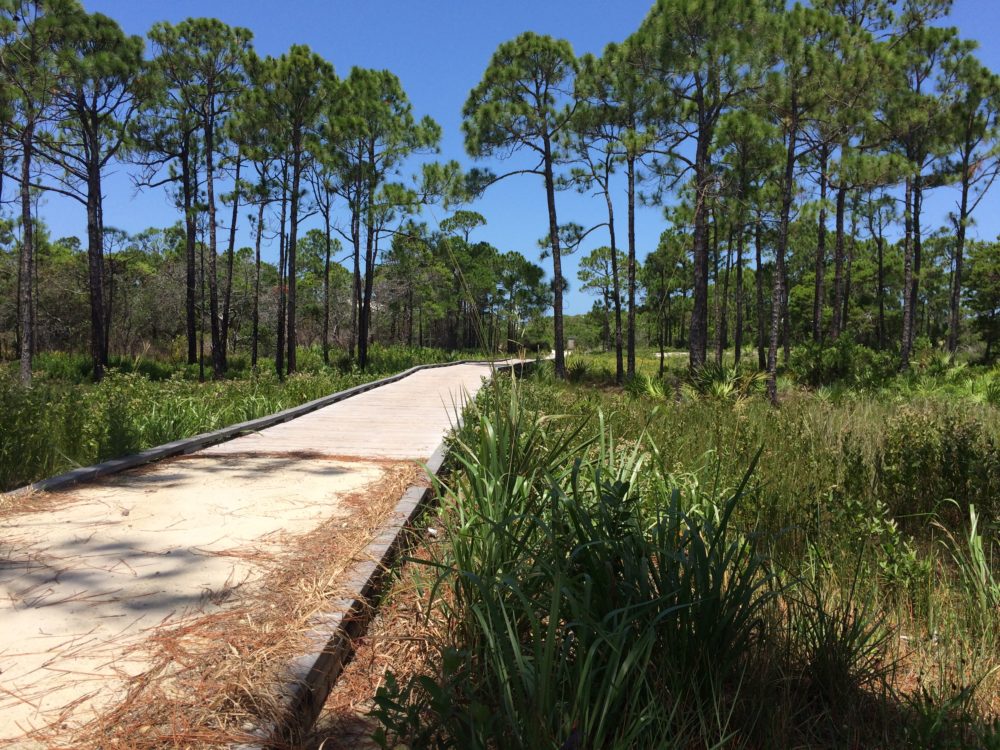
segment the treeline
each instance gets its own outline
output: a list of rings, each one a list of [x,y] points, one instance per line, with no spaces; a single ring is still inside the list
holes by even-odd
[[[255,363],[265,345],[279,374],[295,371],[298,343],[319,341],[327,358],[334,333],[363,368],[376,317],[384,314],[391,335],[500,348],[550,296],[557,373],[565,373],[562,256],[607,231],[607,282],[601,294],[620,379],[635,372],[635,345],[643,308],[659,321],[657,339],[687,346],[694,369],[731,344],[757,343],[774,398],[777,364],[797,344],[825,347],[843,338],[895,352],[905,371],[918,335],[940,338],[954,352],[963,334],[979,331],[992,355],[998,317],[995,244],[968,245],[968,227],[998,171],[999,80],[974,57],[975,45],[944,24],[952,0],[817,0],[788,8],[782,0],[659,0],[634,35],[596,55],[575,56],[568,42],[528,32],[500,46],[463,108],[466,150],[476,159],[525,154],[529,157],[505,174],[425,160],[437,150],[441,130],[430,118],[418,118],[393,73],[355,68],[339,79],[328,62],[301,45],[278,57],[259,57],[252,48],[250,31],[207,18],[155,24],[145,41],[125,35],[111,18],[85,12],[76,0],[8,0],[0,5],[0,171],[20,213],[7,246],[17,268],[8,276],[16,301],[11,329],[26,383],[38,341],[42,225],[34,207],[45,190],[77,200],[87,217],[85,280],[90,351],[99,378],[114,338],[114,255],[102,212],[102,181],[111,165],[129,164],[136,186],[169,190],[179,214],[170,249],[182,258],[183,329],[188,362],[197,361],[202,330],[215,377],[223,375],[232,346],[246,344]],[[519,256],[479,250],[470,237],[482,217],[462,210],[434,230],[416,221],[422,206],[467,204],[496,181],[517,175],[542,177],[548,216],[544,250],[552,259],[552,282],[547,290],[537,268]],[[668,229],[644,272],[638,262],[634,214],[641,203],[663,207]],[[307,289],[302,230],[307,220],[318,229],[319,322],[303,319],[317,292]],[[594,195],[594,216],[584,225],[558,220],[557,193],[568,188]],[[948,185],[958,196],[946,226],[929,228],[924,201]],[[255,241],[245,257],[236,246],[237,226],[245,221]],[[250,283],[250,311],[236,311],[234,301],[239,283]],[[272,269],[260,260],[262,245],[278,246]],[[340,261],[347,261],[347,295],[339,297]],[[419,161],[417,176],[402,172]]]
[[[552,297],[541,268],[514,252],[503,253],[487,243],[410,226],[411,232],[397,234],[375,272],[373,296],[380,313],[372,318],[369,336],[374,341],[456,350],[512,351],[521,346],[548,346],[548,339],[526,340],[526,324],[544,313]],[[164,229],[148,229],[133,235],[107,226],[103,263],[104,317],[101,329],[103,351],[110,357],[154,356],[183,362],[187,356],[185,228],[180,224]],[[90,335],[87,253],[77,237],[50,239],[43,225],[36,232],[32,304],[35,351],[76,351]],[[313,227],[298,240],[296,328],[300,346],[316,347],[330,363],[330,346],[346,352],[354,341],[351,272],[336,262],[326,265],[326,234]],[[243,354],[242,365],[258,366],[258,357],[274,361],[281,298],[278,264],[258,260],[250,246],[235,251],[231,273],[217,269],[219,287],[228,289],[226,350]],[[204,245],[197,243],[195,357],[204,375],[212,368]],[[0,322],[13,323],[17,315],[15,283],[18,254],[16,249],[0,249]],[[18,342],[12,332],[0,336],[0,359],[16,357]],[[482,221],[478,214],[460,210],[444,227]],[[341,242],[332,241],[333,254],[343,258]]]
[[[814,299],[813,244],[816,228],[813,216],[790,224],[790,248],[804,248],[790,253],[788,267],[789,318],[796,325],[783,340],[794,343],[804,356],[822,357],[835,339],[843,355],[853,344],[898,357],[898,342],[902,332],[903,244],[852,232],[848,234],[841,327],[848,335],[814,341],[811,317]],[[767,315],[769,311],[774,269],[773,259],[761,262],[760,269],[745,266],[741,253],[759,257],[769,238],[766,230],[754,235],[741,250],[725,230],[712,234],[710,257],[709,358],[721,365],[725,351],[732,349],[736,366],[740,364],[745,349],[756,349],[756,365],[766,370],[768,342]],[[687,348],[692,307],[691,234],[672,227],[664,232],[657,247],[638,267],[640,298],[637,337],[641,344],[667,349]],[[980,353],[986,362],[995,360],[1000,339],[1000,243],[970,240],[966,246],[962,313],[968,345],[978,336],[983,347]],[[941,230],[923,240],[924,270],[917,302],[914,334],[924,349],[947,342],[950,328],[956,236]],[[601,246],[582,257],[578,273],[579,289],[597,297],[590,312],[584,317],[585,329],[576,328],[577,340],[609,351],[615,349],[616,311],[613,268],[609,246]],[[727,227],[724,216],[712,217],[712,226]],[[626,256],[618,251],[617,267],[625,268]],[[828,321],[832,309],[823,311]]]
[[[431,118],[417,118],[395,74],[356,67],[342,80],[325,59],[298,44],[279,57],[260,56],[252,49],[252,32],[208,18],[155,24],[148,34],[150,58],[142,38],[125,35],[113,18],[86,12],[76,0],[13,0],[0,4],[0,167],[17,191],[18,216],[10,225],[6,244],[7,298],[16,302],[2,321],[20,358],[22,382],[31,382],[31,357],[43,346],[67,347],[88,339],[95,378],[100,379],[112,348],[129,352],[137,340],[159,345],[170,335],[184,335],[189,364],[210,357],[213,376],[224,375],[232,348],[245,344],[254,365],[267,347],[279,375],[294,372],[304,324],[307,341],[321,343],[326,360],[334,334],[363,369],[377,308],[405,310],[404,318],[386,317],[406,327],[406,337],[471,345],[481,341],[469,331],[490,329],[491,344],[523,327],[523,315],[545,297],[540,270],[521,257],[469,242],[469,216],[454,218],[454,237],[413,222],[421,207],[434,201],[449,205],[464,193],[457,164],[425,162],[413,178],[402,175],[412,158],[436,152],[441,130]],[[102,183],[112,165],[128,164],[136,187],[167,189],[178,209],[179,225],[126,238],[104,225]],[[87,240],[47,242],[36,199],[47,192],[77,200],[87,219]],[[473,279],[462,304],[437,292],[438,275],[449,292]],[[237,226],[250,226],[254,247],[237,248]],[[277,244],[278,263],[261,262],[262,243]],[[303,223],[309,216],[323,227],[303,238]],[[435,262],[414,267],[416,256],[433,256]],[[408,299],[396,301],[391,290],[403,289]],[[346,283],[338,260],[349,262]],[[468,268],[454,267],[456,258],[471,262]],[[386,296],[375,303],[380,284]],[[147,322],[139,326],[143,303]]]
[[[677,320],[676,300],[690,294],[683,333],[664,323],[664,336],[687,344],[692,368],[707,362],[710,341],[716,350],[752,330],[763,343],[772,399],[779,351],[797,342],[832,343],[846,332],[878,347],[894,346],[905,371],[918,333],[941,336],[954,352],[965,324],[964,301],[976,308],[977,324],[992,344],[998,310],[983,298],[997,250],[981,248],[975,302],[970,299],[967,231],[975,211],[997,174],[998,78],[974,57],[975,44],[941,23],[951,8],[951,0],[818,0],[789,7],[781,0],[659,0],[629,40],[608,46],[602,57],[575,57],[568,42],[528,33],[501,45],[466,105],[466,144],[471,154],[485,157],[516,149],[533,155],[533,165],[506,175],[478,174],[483,184],[524,172],[543,176],[549,213],[549,245],[556,280],[554,307],[557,371],[563,371],[561,255],[589,230],[557,221],[556,190],[571,186],[597,194],[607,208],[606,219],[589,229],[608,228],[609,294],[618,349],[626,342],[626,374],[633,374],[637,278],[634,207],[640,201],[663,206],[671,229],[653,263],[650,300],[667,320]],[[958,197],[947,226],[929,232],[924,206],[929,193],[954,184]],[[876,269],[865,290],[877,298],[877,321],[858,323],[859,265],[874,256]],[[626,245],[618,256],[611,182],[616,170],[624,177]],[[939,295],[938,273],[946,276],[946,321],[928,298]],[[757,268],[754,291],[744,287],[748,268]]]

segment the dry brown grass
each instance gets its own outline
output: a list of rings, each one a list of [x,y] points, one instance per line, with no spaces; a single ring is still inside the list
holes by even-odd
[[[41,512],[54,511],[77,502],[80,498],[71,492],[62,491],[58,492],[49,492],[30,490],[22,493],[0,493],[0,520],[4,520],[18,516]]]
[[[306,650],[305,634],[316,616],[328,608],[331,602],[354,592],[346,591],[345,580],[350,569],[365,558],[366,548],[408,487],[422,482],[423,471],[409,462],[390,465],[382,479],[345,499],[352,515],[330,519],[310,532],[288,538],[278,553],[265,554],[258,550],[225,553],[243,555],[260,573],[227,602],[224,610],[155,629],[137,649],[150,667],[137,677],[123,677],[128,686],[124,698],[92,720],[72,731],[60,721],[28,738],[48,748],[86,750],[223,747],[258,739],[252,732],[275,721],[283,709],[279,694],[287,664]]]
[[[313,730],[303,739],[302,750],[366,750],[377,747],[369,737],[377,725],[367,716],[373,707],[373,698],[384,682],[386,673],[391,670],[401,684],[418,674],[427,673],[427,665],[436,657],[436,644],[441,642],[441,629],[445,626],[438,611],[428,611],[429,583],[417,577],[421,566],[410,563],[401,567],[391,589],[384,598],[366,634],[354,641],[355,654],[334,687]],[[412,552],[414,557],[427,559],[429,552],[424,545]]]

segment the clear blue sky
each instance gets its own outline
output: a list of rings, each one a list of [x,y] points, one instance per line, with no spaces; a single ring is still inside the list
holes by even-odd
[[[255,48],[262,54],[279,54],[294,43],[306,44],[331,61],[341,76],[353,66],[390,69],[401,79],[418,115],[428,114],[440,123],[444,132],[441,157],[472,166],[462,146],[461,108],[470,89],[478,82],[497,44],[527,30],[568,38],[577,54],[601,51],[607,42],[622,40],[635,30],[651,5],[651,0],[512,0],[491,3],[483,0],[324,0],[168,0],[83,0],[87,9],[113,16],[128,33],[144,35],[155,20],[176,22],[190,16],[214,16],[230,24],[246,26],[253,31]],[[538,262],[537,239],[548,231],[541,178],[526,175],[495,185],[475,207],[489,222],[475,235],[503,250],[518,250]],[[106,182],[105,224],[131,231],[174,223],[177,217],[162,189],[136,195],[121,172]],[[957,0],[950,20],[965,37],[980,41],[980,59],[994,70],[1000,71],[1000,0]],[[83,206],[50,198],[41,211],[56,237],[69,234],[86,235]],[[573,193],[558,194],[559,220],[589,225],[604,220],[603,202]],[[979,207],[971,235],[992,239],[1000,233],[1000,189],[998,185]],[[659,208],[639,209],[637,236],[640,259],[654,247],[665,225]],[[956,197],[950,187],[937,190],[926,203],[928,230],[941,226]],[[585,312],[593,299],[571,290],[566,306],[569,313]],[[570,257],[564,271],[573,290],[576,286],[576,261]],[[599,229],[581,252],[607,241],[607,233]],[[431,221],[444,217],[440,208],[432,208],[424,217]],[[620,221],[619,245],[624,245],[624,221]],[[624,220],[624,200],[618,212]]]

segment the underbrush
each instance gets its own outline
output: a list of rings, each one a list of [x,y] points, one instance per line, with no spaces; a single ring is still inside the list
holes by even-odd
[[[373,374],[391,374],[420,364],[443,363],[465,358],[472,359],[481,358],[481,352],[465,352],[401,345],[385,346],[373,343],[369,348],[366,372]],[[42,352],[33,359],[33,371],[36,378],[68,384],[87,384],[93,381],[92,361],[89,354],[61,352]],[[184,361],[144,356],[131,357],[116,355],[109,358],[108,369],[121,373],[137,373],[155,382],[175,378],[198,380],[202,371],[198,364],[188,364]],[[302,373],[321,374],[333,371],[344,373],[360,371],[356,363],[352,363],[346,352],[331,351],[331,366],[324,365],[321,347],[299,347],[297,354],[297,372]],[[231,353],[227,360],[226,378],[248,378],[254,374],[249,355],[242,353]],[[274,358],[264,356],[258,360],[257,373],[274,372]],[[210,360],[205,362],[205,377],[211,377],[212,366]],[[12,363],[9,371],[14,374]]]
[[[886,479],[887,471],[937,473],[955,457],[947,451],[918,452],[920,466],[891,468],[896,443],[910,438],[887,419],[892,407],[870,401],[845,407],[804,396],[775,411],[754,398],[684,398],[667,404],[654,394],[562,386],[543,373],[526,381],[484,389],[454,447],[455,469],[442,491],[442,541],[422,564],[436,627],[434,656],[411,678],[398,682],[389,674],[375,701],[382,747],[474,748],[845,747],[1000,748],[1000,589],[995,552],[995,475],[973,468],[979,458],[920,492],[927,512],[911,513],[906,482]],[[960,452],[996,449],[995,412],[967,413]],[[923,432],[953,430],[958,413],[930,402],[914,405]],[[942,488],[955,488],[961,475],[963,499],[946,503]]]
[[[778,389],[783,399],[807,392],[835,402],[874,396],[904,403],[912,399],[941,398],[1000,407],[1000,365],[975,364],[925,344],[914,354],[909,371],[900,374],[898,353],[888,351],[875,351],[844,337],[831,344],[803,343],[792,348],[789,364],[778,361]],[[735,384],[740,397],[763,392],[763,379],[756,367],[755,352],[746,350],[740,364],[735,366],[732,350],[726,350],[721,365],[711,361],[697,372],[690,372],[687,352],[666,352],[662,372],[658,356],[637,356],[637,374],[626,386],[634,392],[685,397],[711,395],[727,397]],[[614,386],[612,355],[603,353],[575,354],[567,360],[567,379],[571,382],[606,387]],[[737,384],[757,380],[750,392]]]

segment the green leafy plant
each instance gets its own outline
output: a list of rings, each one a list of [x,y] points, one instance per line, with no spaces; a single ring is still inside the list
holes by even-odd
[[[703,366],[689,376],[689,391],[699,397],[717,401],[725,401],[740,403],[755,395],[762,393],[767,374],[745,367],[729,367],[712,363]]]
[[[440,570],[436,603],[446,610],[449,624],[436,675],[421,675],[403,685],[388,681],[376,699],[380,742],[388,748],[401,739],[423,747],[562,747],[568,742],[601,747],[649,746],[686,735],[686,725],[714,725],[717,743],[727,738],[726,709],[719,713],[712,700],[722,684],[737,685],[774,593],[769,570],[752,537],[739,534],[730,526],[734,510],[747,494],[746,479],[731,495],[715,499],[716,512],[686,513],[679,486],[648,464],[640,442],[624,447],[614,440],[606,426],[586,437],[585,422],[552,419],[525,411],[512,387],[507,404],[494,394],[468,424],[455,448],[458,471],[444,491],[447,547],[440,557],[424,562]]]

